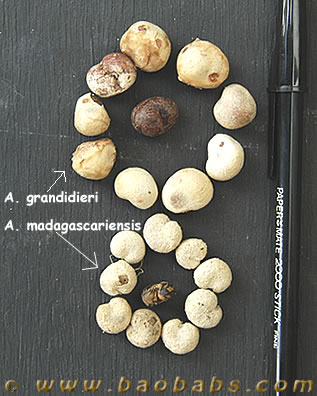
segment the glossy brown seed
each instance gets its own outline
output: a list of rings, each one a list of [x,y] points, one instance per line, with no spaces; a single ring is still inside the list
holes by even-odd
[[[110,53],[104,57],[100,63],[91,67],[87,74],[86,80],[89,88],[92,92],[101,97],[110,97],[121,93],[125,91],[134,84],[137,76],[136,68],[133,62],[127,55],[120,53]]]
[[[179,113],[177,104],[171,99],[163,97],[151,97],[136,105],[132,111],[131,116],[131,121],[134,128],[145,136],[153,137],[158,136],[164,133],[176,123]]]

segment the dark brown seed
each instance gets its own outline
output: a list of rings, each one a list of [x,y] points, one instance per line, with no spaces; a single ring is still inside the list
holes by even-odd
[[[137,74],[135,65],[127,55],[120,53],[112,53],[105,56],[100,63],[91,67],[87,74],[86,80],[89,87],[92,92],[101,97],[110,97],[121,93],[127,90],[135,82]]]
[[[151,97],[136,105],[132,111],[131,116],[131,121],[134,128],[145,136],[153,137],[161,135],[174,125],[178,118],[179,113],[177,104],[171,99],[163,97]]]
[[[143,289],[141,296],[143,301],[145,305],[151,307],[168,301],[175,293],[174,287],[167,281],[160,281],[162,282],[147,287]]]

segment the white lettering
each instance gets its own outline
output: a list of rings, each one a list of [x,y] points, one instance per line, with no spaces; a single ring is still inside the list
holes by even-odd
[[[107,219],[105,222],[78,222],[62,223],[56,222],[52,219],[47,222],[28,222],[26,226],[27,231],[35,232],[40,231],[57,231],[64,235],[71,231],[90,231],[97,232],[105,230],[108,231],[117,231],[122,230],[122,223],[109,222]],[[142,227],[141,223],[137,223],[133,221],[130,223],[124,223],[125,230],[140,230]],[[6,228],[9,228],[13,230],[13,225],[11,220],[7,225]]]
[[[94,194],[81,194],[78,192],[74,191],[70,194],[64,191],[56,195],[54,194],[45,194],[41,195],[37,194],[31,194],[27,195],[26,200],[26,206],[32,206],[37,203],[45,203],[43,204],[52,203],[90,203],[95,202],[96,204],[99,200],[98,191]],[[7,196],[6,200],[9,197]]]
[[[276,291],[274,293],[274,309],[273,313],[275,329],[274,330],[273,346],[275,349],[279,349],[280,339],[281,311],[282,305],[283,273],[283,245],[284,223],[284,188],[278,186],[276,192],[275,221],[275,251],[274,274],[274,287]]]
[[[7,229],[10,229],[12,232],[14,229],[12,220],[9,220],[4,229],[5,232]]]
[[[6,203],[8,201],[14,202],[13,195],[11,191],[5,198],[4,202]]]

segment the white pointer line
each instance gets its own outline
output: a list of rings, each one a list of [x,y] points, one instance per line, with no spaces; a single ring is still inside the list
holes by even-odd
[[[97,259],[95,251],[94,254],[95,262],[93,261],[83,253],[71,243],[60,234],[57,231],[56,234],[66,242],[74,249],[80,254],[83,256],[90,262],[94,265],[94,267],[84,268],[81,270],[86,270],[97,269],[98,267]]]
[[[54,173],[61,173],[60,175],[55,181],[49,188],[46,192],[49,192],[51,189],[62,176],[64,176],[64,180],[65,182],[67,181],[66,178],[66,172],[64,171],[54,171]]]

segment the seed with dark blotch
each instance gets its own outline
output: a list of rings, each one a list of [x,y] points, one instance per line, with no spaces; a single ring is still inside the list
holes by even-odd
[[[129,281],[129,279],[127,275],[120,275],[119,277],[119,281],[121,285],[124,285],[128,283]]]
[[[101,97],[110,97],[121,93],[125,91],[134,84],[137,75],[136,68],[132,60],[127,55],[120,53],[112,53],[105,56],[100,63],[91,67],[87,74],[86,80],[89,87],[92,92]]]

